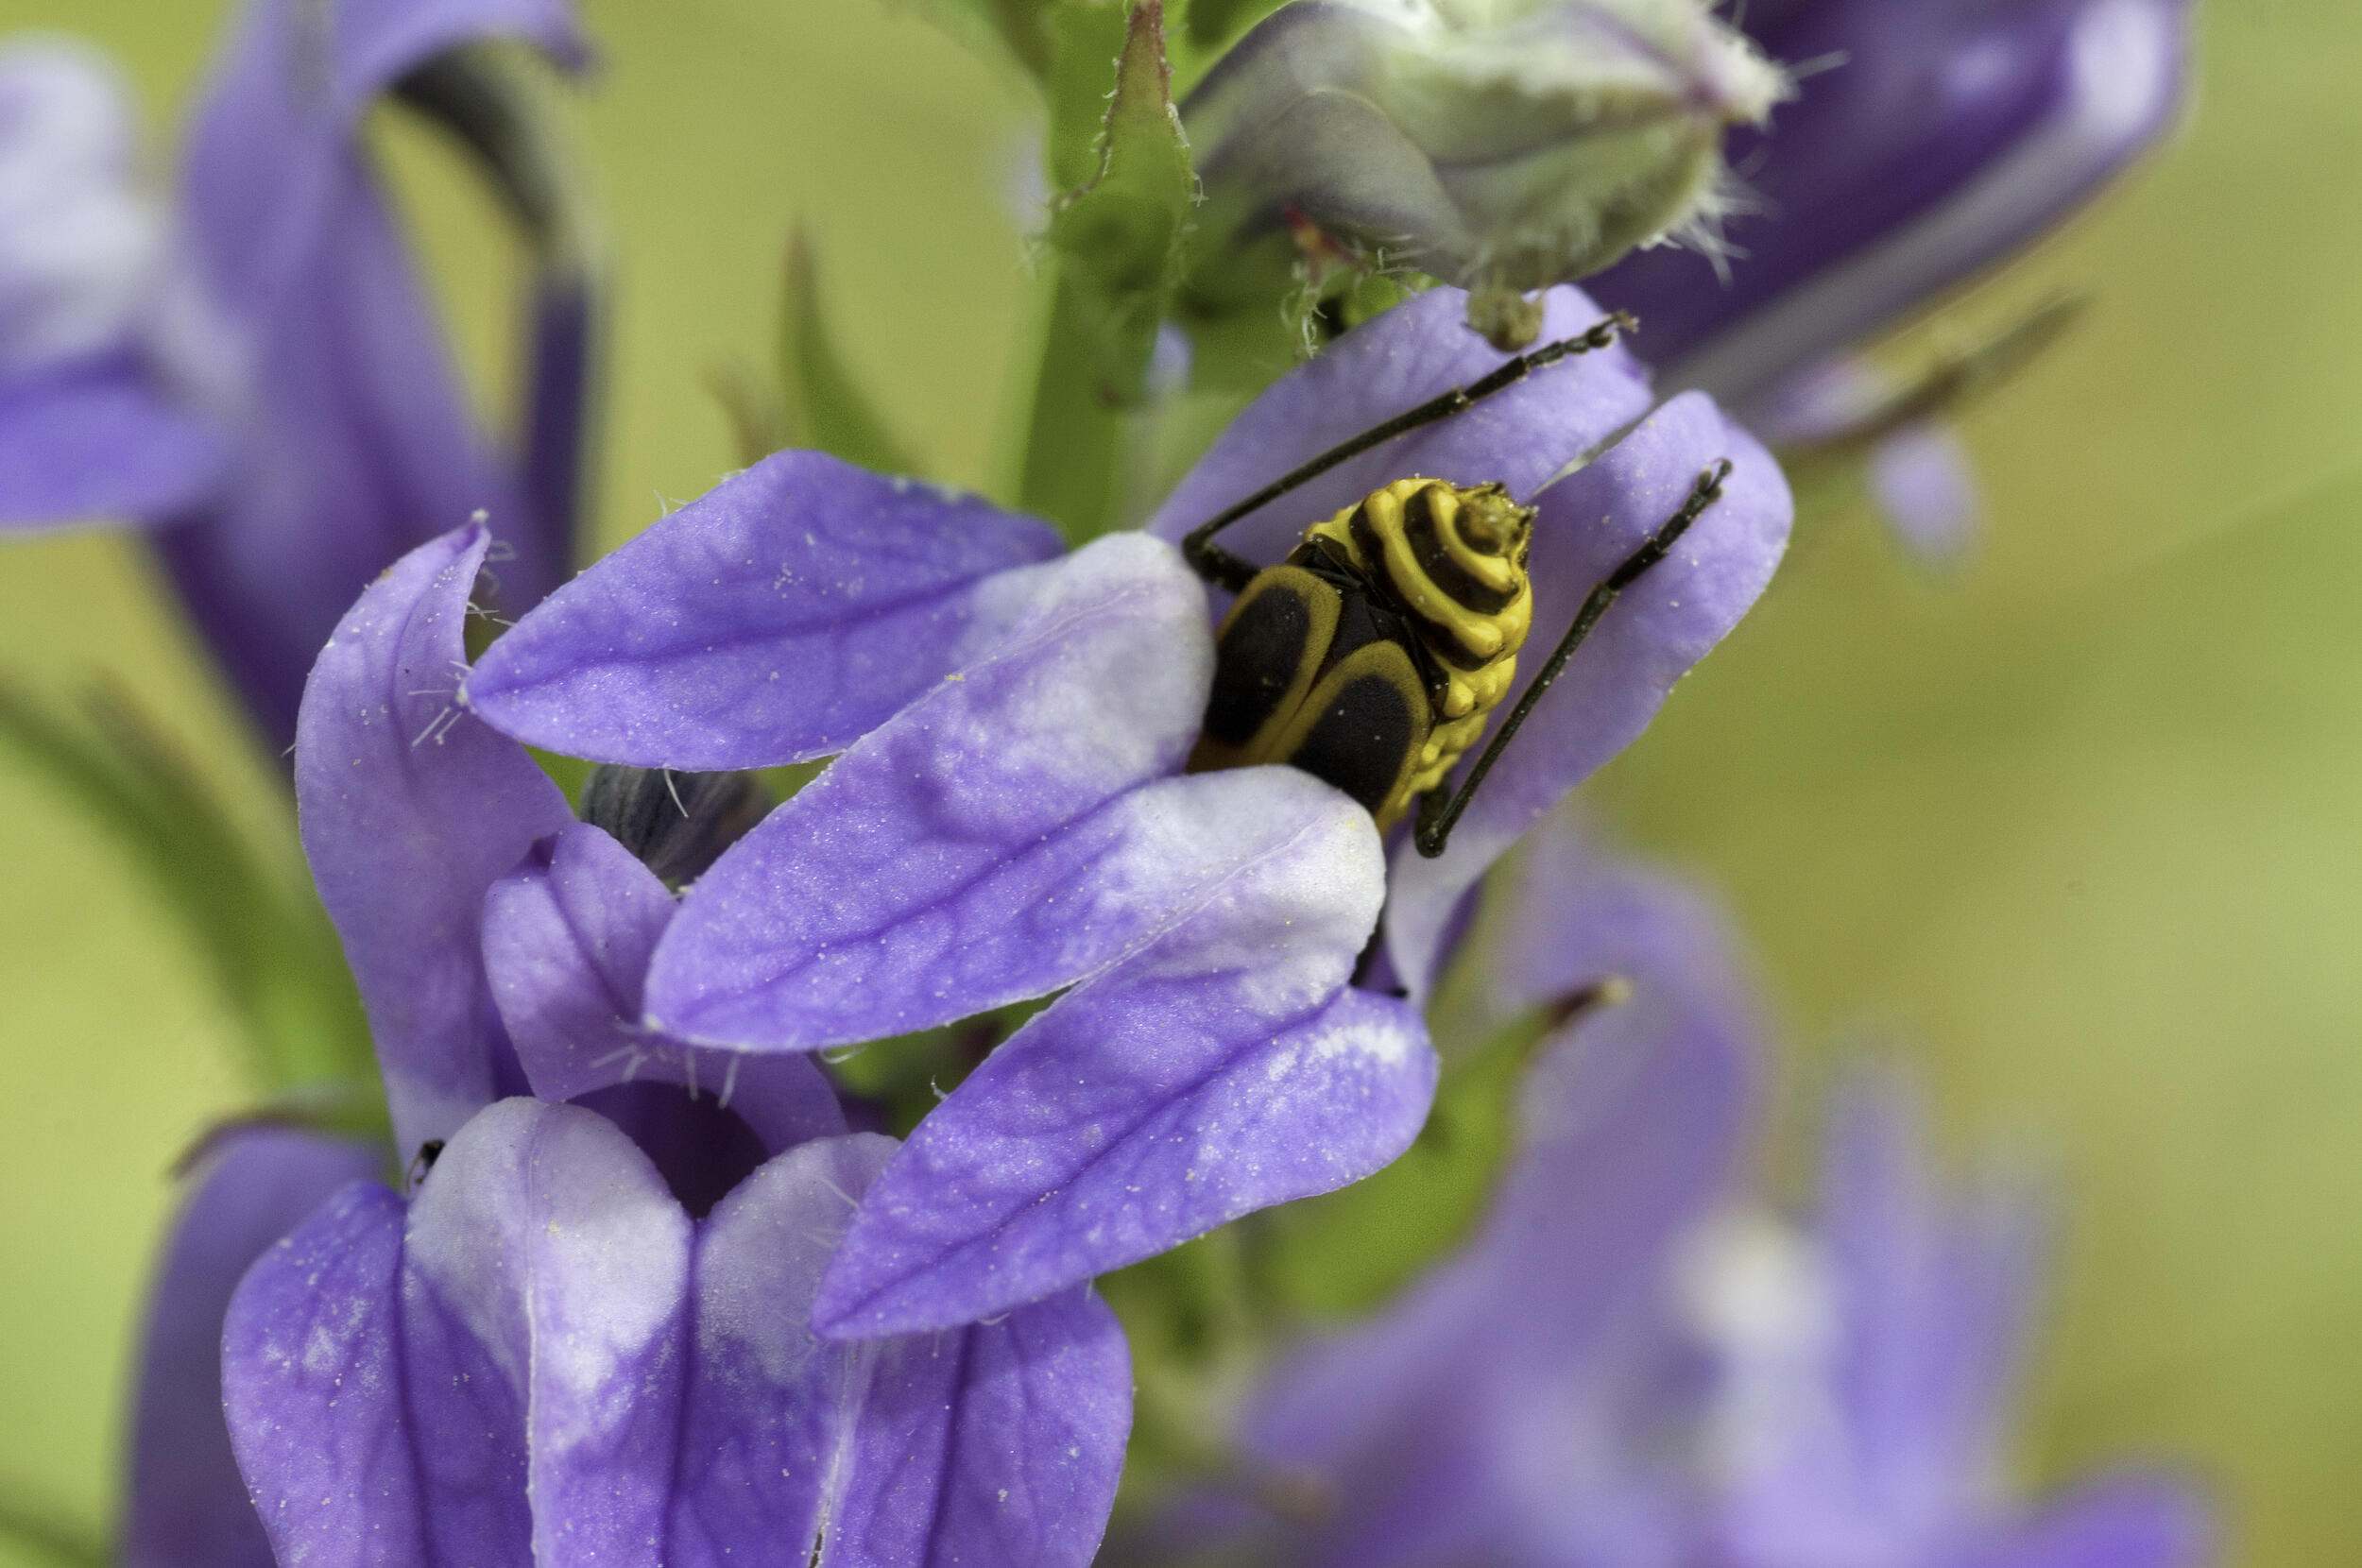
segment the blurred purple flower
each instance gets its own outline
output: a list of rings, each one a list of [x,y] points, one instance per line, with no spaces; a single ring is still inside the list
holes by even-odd
[[[1906,383],[1864,360],[1840,357],[1784,382],[1776,396],[1762,401],[1753,428],[1795,466],[1807,468],[1821,452],[1855,456],[1860,463],[1869,495],[1886,516],[1902,544],[1921,562],[1937,570],[1956,565],[1968,553],[1976,535],[1978,499],[1969,456],[1946,421],[1933,412],[1896,422],[1886,417],[1905,400],[1921,401]]]
[[[1994,1183],[1953,1200],[1932,1190],[1908,1105],[1891,1082],[1861,1077],[1837,1101],[1814,1225],[1790,1227],[1743,1198],[1741,1158],[1765,1067],[1764,1033],[1721,920],[1694,892],[1660,875],[1602,861],[1554,831],[1523,878],[1498,1001],[1509,1009],[1623,980],[1628,996],[1576,1014],[1531,1071],[1519,1150],[1479,1237],[1370,1323],[1314,1341],[1285,1357],[1248,1402],[1239,1426],[1241,1464],[1296,1508],[1269,1511],[1208,1495],[1188,1501],[1111,1556],[1128,1564],[1175,1560],[1218,1545],[1225,1561],[1319,1568],[2184,1568],[2207,1554],[2205,1512],[2193,1489],[2152,1474],[2125,1473],[2029,1508],[2003,1484],[2008,1400],[2033,1311],[2038,1212],[2022,1190]]]
[[[1899,1077],[1862,1070],[1840,1086],[1827,1121],[1818,1212],[1810,1230],[1789,1230],[1769,1217],[1742,1218],[1692,1241],[1688,1322],[1709,1379],[1700,1441],[1713,1485],[1698,1526],[1711,1559],[1744,1568],[1879,1568],[1891,1563],[1957,1568],[2185,1568],[2211,1558],[2211,1531],[2198,1489],[2155,1472],[2122,1471],[2030,1506],[2008,1483],[2008,1420],[2036,1314],[2045,1209],[2017,1174],[1998,1167],[1951,1194],[1935,1187],[1914,1099]]]
[[[1766,131],[1743,133],[1729,152],[1747,192],[1725,224],[1730,259],[1664,249],[1635,256],[1592,281],[1600,298],[1641,317],[1649,350],[1670,384],[1711,391],[1776,440],[1820,441],[1845,431],[1874,397],[1830,397],[1840,383],[1860,390],[1874,372],[1840,361],[1984,270],[2016,254],[2078,211],[2172,127],[2185,91],[2192,0],[1946,0],[1903,8],[1879,0],[1769,0],[1745,7],[1741,22],[1771,56],[1800,71],[1800,91]],[[1961,457],[1935,416],[1895,430],[1874,459],[1874,490],[1915,550],[1937,560],[1957,554],[1975,509]]]
[[[172,285],[163,221],[138,186],[137,152],[124,87],[102,58],[68,41],[16,42],[0,54],[0,516],[22,524],[109,512],[146,518],[179,514],[213,491],[226,477],[231,457],[226,437],[184,398],[154,384],[163,369],[140,363],[133,345],[152,340],[159,357],[190,332],[186,297]]]
[[[2019,250],[2077,210],[2170,127],[2182,94],[2191,0],[1950,0],[1904,9],[1876,0],[1775,0],[1747,6],[1742,23],[1772,57],[1812,72],[1772,126],[1731,152],[1754,197],[1727,225],[1736,258],[1721,277],[1707,257],[1670,251],[1635,257],[1594,281],[1599,296],[1641,316],[1652,359],[1675,384],[1703,387],[1742,408]]]
[[[804,452],[777,454],[658,523],[502,637],[468,680],[465,702],[491,724],[551,750],[639,766],[734,770],[845,753],[695,882],[650,962],[641,1023],[657,1032],[762,1057],[878,1039],[1063,991],[929,1115],[864,1202],[818,1297],[824,1333],[912,1331],[1005,1309],[1176,1245],[1256,1208],[1341,1186],[1392,1161],[1426,1116],[1436,1065],[1415,1006],[1348,983],[1384,904],[1395,972],[1423,993],[1457,904],[1504,846],[1643,727],[1675,680],[1735,623],[1766,584],[1786,539],[1789,502],[1775,464],[1699,396],[1654,410],[1641,370],[1619,350],[1594,354],[1344,467],[1243,522],[1233,536],[1251,558],[1276,559],[1312,520],[1406,472],[1505,484],[1541,508],[1532,557],[1539,625],[1564,624],[1585,591],[1682,503],[1701,469],[1725,456],[1737,465],[1723,499],[1667,562],[1622,599],[1504,759],[1440,861],[1399,852],[1391,878],[1372,817],[1341,792],[1284,766],[1188,775],[1214,665],[1207,594],[1167,540],[1316,452],[1497,365],[1450,292],[1416,299],[1345,338],[1267,393],[1234,424],[1140,534],[1110,536],[1063,559],[1044,524]],[[1567,335],[1599,319],[1579,293],[1550,298],[1549,330]]]
[[[1584,1008],[1543,1043],[1521,1097],[1520,1147],[1478,1236],[1367,1324],[1309,1344],[1281,1363],[1247,1403],[1238,1435],[1243,1465],[1273,1474],[1310,1506],[1291,1522],[1222,1508],[1180,1534],[1193,1543],[1205,1530],[1243,1529],[1235,1560],[1286,1562],[1292,1568],[1411,1568],[1552,1564],[1672,1568],[1680,1503],[1673,1477],[1655,1473],[1640,1438],[1658,1387],[1656,1299],[1672,1282],[1679,1237],[1706,1216],[1736,1180],[1763,1071],[1761,1024],[1724,923],[1706,900],[1669,878],[1593,862],[1555,825],[1541,833],[1503,927],[1522,943],[1499,959],[1491,1000],[1502,1014],[1583,995],[1618,977],[1630,985],[1622,1000]]]
[[[505,601],[521,609],[560,580],[567,565],[584,301],[572,282],[555,287],[537,308],[536,380],[524,458],[499,455],[472,427],[464,397],[361,138],[366,111],[412,73],[454,49],[487,39],[522,39],[572,65],[584,58],[569,0],[252,0],[193,119],[177,210],[167,217],[141,188],[126,94],[100,60],[65,43],[24,43],[0,56],[0,526],[35,527],[105,518],[145,524],[177,591],[265,733],[280,745],[291,737],[304,671],[355,592],[404,551],[483,510],[503,533]]]
[[[316,667],[303,702],[296,775],[305,848],[372,1015],[401,1147],[424,1175],[410,1198],[358,1179],[317,1205],[321,1155],[267,1192],[251,1135],[236,1139],[192,1207],[155,1310],[176,1355],[152,1355],[146,1399],[182,1425],[144,1419],[134,1520],[240,1518],[216,1486],[187,1349],[214,1326],[231,1443],[270,1545],[283,1561],[754,1560],[779,1555],[842,1565],[942,1560],[1087,1563],[1110,1509],[1131,1414],[1128,1355],[1111,1313],[1079,1284],[985,1322],[841,1345],[813,1338],[813,1295],[856,1204],[894,1150],[892,1139],[848,1133],[833,1092],[809,1057],[719,1057],[640,1029],[640,980],[675,902],[657,877],[598,827],[577,823],[522,749],[452,706],[470,594],[489,542],[477,525],[419,546],[362,595]],[[188,1438],[180,1462],[153,1461],[148,1430]],[[227,1309],[222,1287],[242,1260],[267,1245]],[[250,1532],[212,1559],[251,1561]]]

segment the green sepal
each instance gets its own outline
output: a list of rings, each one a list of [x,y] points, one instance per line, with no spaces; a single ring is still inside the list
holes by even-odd
[[[77,722],[18,691],[0,686],[0,742],[14,750],[117,838],[172,911],[204,962],[239,1028],[248,1074],[265,1099],[334,1085],[374,1095],[377,1078],[367,1025],[336,936],[291,856],[266,856],[243,833],[184,755],[118,692],[101,687],[85,696]],[[277,800],[288,844],[294,842],[294,824],[283,794]]]
[[[1309,310],[1328,336],[1342,335],[1418,295],[1434,284],[1426,275],[1359,270],[1343,279]]]
[[[1122,7],[1108,0],[915,0],[915,10],[944,31],[988,57],[1015,64],[1048,92],[1056,83],[1060,31],[1078,13],[1121,13]],[[1218,58],[1224,47],[1287,0],[1166,0],[1165,9],[1172,25],[1185,78],[1192,80]]]
[[[1187,35],[1190,45],[1196,50],[1209,50],[1228,43],[1280,8],[1286,0],[1193,0],[1189,9]]]
[[[1051,87],[1050,173],[1069,192],[1059,202],[1044,240],[1052,290],[1019,491],[1022,505],[1061,524],[1077,542],[1110,527],[1124,498],[1117,492],[1134,411],[1144,402],[1156,333],[1172,301],[1197,190],[1189,149],[1173,107],[1159,0],[1138,0],[1125,14],[1096,7],[1069,7],[1053,17],[1057,60]],[[1087,153],[1079,128],[1096,124]],[[1107,92],[1107,60],[1116,64],[1112,95]]]
[[[1192,390],[1248,399],[1324,349],[1337,337],[1435,284],[1426,274],[1376,264],[1366,258],[1317,242],[1306,249],[1290,232],[1275,230],[1241,246],[1223,237],[1223,225],[1210,221],[1192,231],[1173,305],[1174,320],[1190,334]]]
[[[1125,19],[1112,95],[1099,123],[1088,179],[1062,198],[1049,230],[1049,242],[1098,293],[1107,317],[1103,354],[1109,369],[1121,366],[1129,377],[1128,394],[1136,396],[1197,191],[1189,148],[1172,101],[1159,0],[1138,0]],[[1061,32],[1067,54],[1086,63],[1095,58],[1103,25],[1097,12],[1076,10]]]

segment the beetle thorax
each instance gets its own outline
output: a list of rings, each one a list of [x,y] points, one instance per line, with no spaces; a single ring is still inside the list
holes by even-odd
[[[1192,769],[1284,762],[1312,773],[1361,801],[1385,828],[1442,780],[1481,737],[1490,713],[1509,692],[1532,608],[1525,564],[1533,516],[1498,486],[1463,486],[1414,477],[1390,484],[1310,529],[1286,561],[1260,570],[1243,590],[1220,629],[1214,684]]]
[[[1495,483],[1470,487],[1417,477],[1395,481],[1307,532],[1307,538],[1340,547],[1361,575],[1400,607],[1437,673],[1436,716],[1440,724],[1482,717],[1505,696],[1515,676],[1515,656],[1531,629],[1532,601],[1527,563],[1534,514]]]

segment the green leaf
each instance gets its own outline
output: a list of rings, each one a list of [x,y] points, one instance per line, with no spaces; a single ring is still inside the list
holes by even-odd
[[[1037,80],[1045,77],[1051,66],[1050,25],[1052,13],[1061,9],[1059,0],[922,0],[916,9],[938,26],[973,46],[980,44],[1001,53]]]
[[[246,1039],[248,1071],[263,1094],[274,1096],[308,1086],[376,1082],[368,1031],[335,934],[308,886],[282,864],[274,866],[248,842],[182,753],[117,692],[102,688],[85,696],[78,723],[53,712],[22,692],[0,687],[0,744],[12,748],[117,837],[172,910],[206,964]]]
[[[822,306],[816,262],[807,235],[800,229],[791,237],[786,263],[779,349],[780,382],[786,395],[786,427],[791,440],[828,452],[881,474],[905,474],[918,471],[915,463],[852,375],[838,349]]]
[[[1058,521],[1078,540],[1102,531],[1113,521],[1121,458],[1132,434],[1128,417],[1143,401],[1156,334],[1172,297],[1196,192],[1188,145],[1172,105],[1159,0],[1138,0],[1124,16],[1111,94],[1105,89],[1110,10],[1077,6],[1055,16],[1057,60],[1052,91],[1051,172],[1063,181],[1079,164],[1075,128],[1087,104],[1104,100],[1086,181],[1061,200],[1047,235],[1053,282],[1020,491],[1023,504]]]
[[[704,377],[727,423],[742,462],[749,466],[784,448],[822,450],[881,474],[917,474],[922,469],[857,379],[840,350],[823,305],[816,259],[807,235],[799,228],[791,235],[781,274],[780,308],[774,366],[767,372],[738,357],[710,365]]]
[[[1188,35],[1191,46],[1202,49],[1225,43],[1278,9],[1285,0],[1193,0],[1189,16]]]
[[[741,465],[750,467],[772,453],[795,445],[797,436],[791,428],[775,378],[767,376],[747,360],[732,357],[709,366],[701,376],[708,391],[719,404]]]

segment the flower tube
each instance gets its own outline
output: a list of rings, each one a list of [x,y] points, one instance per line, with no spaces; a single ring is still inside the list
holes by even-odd
[[[725,1562],[779,1554],[852,1567],[949,1552],[1078,1568],[1093,1556],[1111,1504],[1130,1416],[1129,1356],[1111,1313],[1082,1285],[984,1322],[824,1345],[811,1332],[812,1297],[861,1196],[894,1154],[894,1139],[848,1131],[835,1093],[808,1057],[708,1064],[691,1048],[635,1030],[639,976],[675,905],[659,878],[601,827],[575,822],[521,748],[440,701],[423,681],[454,678],[469,598],[489,541],[478,525],[419,547],[366,591],[308,683],[296,774],[308,855],[369,1008],[412,1182],[400,1193],[300,1133],[287,1152],[233,1134],[191,1215],[227,1210],[231,1223],[187,1224],[156,1300],[171,1341],[219,1344],[219,1410],[261,1529],[280,1560]],[[192,1458],[165,1465],[144,1440],[133,1520],[240,1518]],[[202,1429],[184,1356],[152,1355],[144,1406],[179,1413],[184,1437]],[[232,1297],[215,1288],[259,1250]]]

